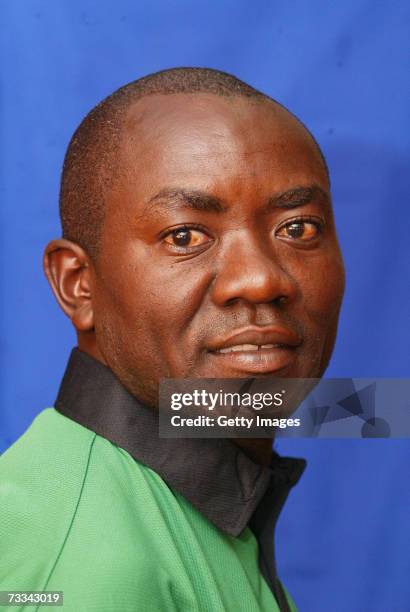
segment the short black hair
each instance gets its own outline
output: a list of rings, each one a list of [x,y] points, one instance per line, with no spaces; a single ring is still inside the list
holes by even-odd
[[[140,78],[121,87],[102,101],[90,111],[73,134],[65,156],[61,178],[60,197],[60,214],[63,237],[78,244],[93,258],[97,258],[104,217],[105,194],[112,188],[119,169],[116,165],[117,153],[121,142],[123,123],[128,107],[140,98],[157,94],[165,95],[183,93],[209,93],[224,97],[238,96],[278,102],[232,75],[215,69],[192,67],[180,67],[160,71]],[[328,174],[326,162],[318,144],[307,128],[299,121],[313,140],[320,154]]]

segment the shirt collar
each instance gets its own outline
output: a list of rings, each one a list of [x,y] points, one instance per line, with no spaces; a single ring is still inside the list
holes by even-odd
[[[175,439],[159,438],[158,413],[145,406],[126,390],[110,369],[79,349],[73,349],[60,388],[55,406],[60,413],[93,431],[126,451],[136,460],[158,473],[167,484],[181,494],[219,529],[233,536],[239,535],[247,525],[268,489],[275,491],[275,482],[280,492],[281,506],[284,502],[283,487],[288,490],[298,481],[305,468],[306,460],[281,457],[275,453],[270,467],[257,465],[231,441],[223,439]]]

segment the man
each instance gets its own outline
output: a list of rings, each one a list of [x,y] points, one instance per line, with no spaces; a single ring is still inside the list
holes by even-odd
[[[74,134],[64,161],[60,204],[63,238],[50,242],[45,253],[45,270],[57,300],[77,330],[78,346],[73,352],[54,408],[43,411],[19,441],[0,459],[0,589],[63,591],[65,610],[172,610],[289,610],[295,607],[277,576],[273,550],[273,528],[290,487],[299,480],[305,461],[282,458],[272,452],[272,440],[175,440],[158,438],[158,385],[161,378],[321,377],[328,363],[334,344],[345,276],[334,227],[327,166],[316,142],[300,121],[276,102],[232,76],[215,70],[190,68],[162,71],[123,87],[92,110]]]

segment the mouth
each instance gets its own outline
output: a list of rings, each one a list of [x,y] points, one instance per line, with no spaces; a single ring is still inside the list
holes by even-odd
[[[254,345],[256,344],[243,344],[241,345],[234,345],[230,347],[220,349],[214,352],[222,354],[228,354],[232,352],[242,352],[257,351],[269,349],[274,348],[284,348],[284,345],[276,344]]]
[[[209,343],[208,354],[218,362],[218,370],[228,372],[233,375],[237,373],[244,374],[263,374],[284,373],[286,369],[294,363],[298,353],[297,349],[303,341],[296,333],[289,329],[274,327],[250,327],[238,330],[224,338],[217,338]]]

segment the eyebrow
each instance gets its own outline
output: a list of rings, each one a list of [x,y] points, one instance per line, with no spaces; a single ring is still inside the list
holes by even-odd
[[[312,185],[305,187],[298,186],[268,197],[265,204],[267,210],[278,208],[281,209],[292,209],[309,203],[315,199],[320,199],[324,201],[324,203],[330,206],[331,202],[330,196],[328,192],[316,184],[312,184]]]
[[[174,204],[178,204],[190,209],[203,211],[220,213],[228,210],[228,207],[219,199],[201,190],[193,190],[174,188],[164,188],[150,199],[147,203],[147,208],[157,204],[161,201],[167,200]]]
[[[224,201],[200,190],[193,190],[178,188],[164,188],[147,201],[145,208],[146,212],[150,211],[161,203],[167,200],[169,204],[199,211],[222,213],[228,211],[229,208]],[[330,196],[325,190],[316,184],[313,184],[305,187],[297,186],[290,189],[269,196],[265,201],[265,210],[270,211],[277,209],[291,209],[305,205],[318,198],[322,200],[330,207]]]

